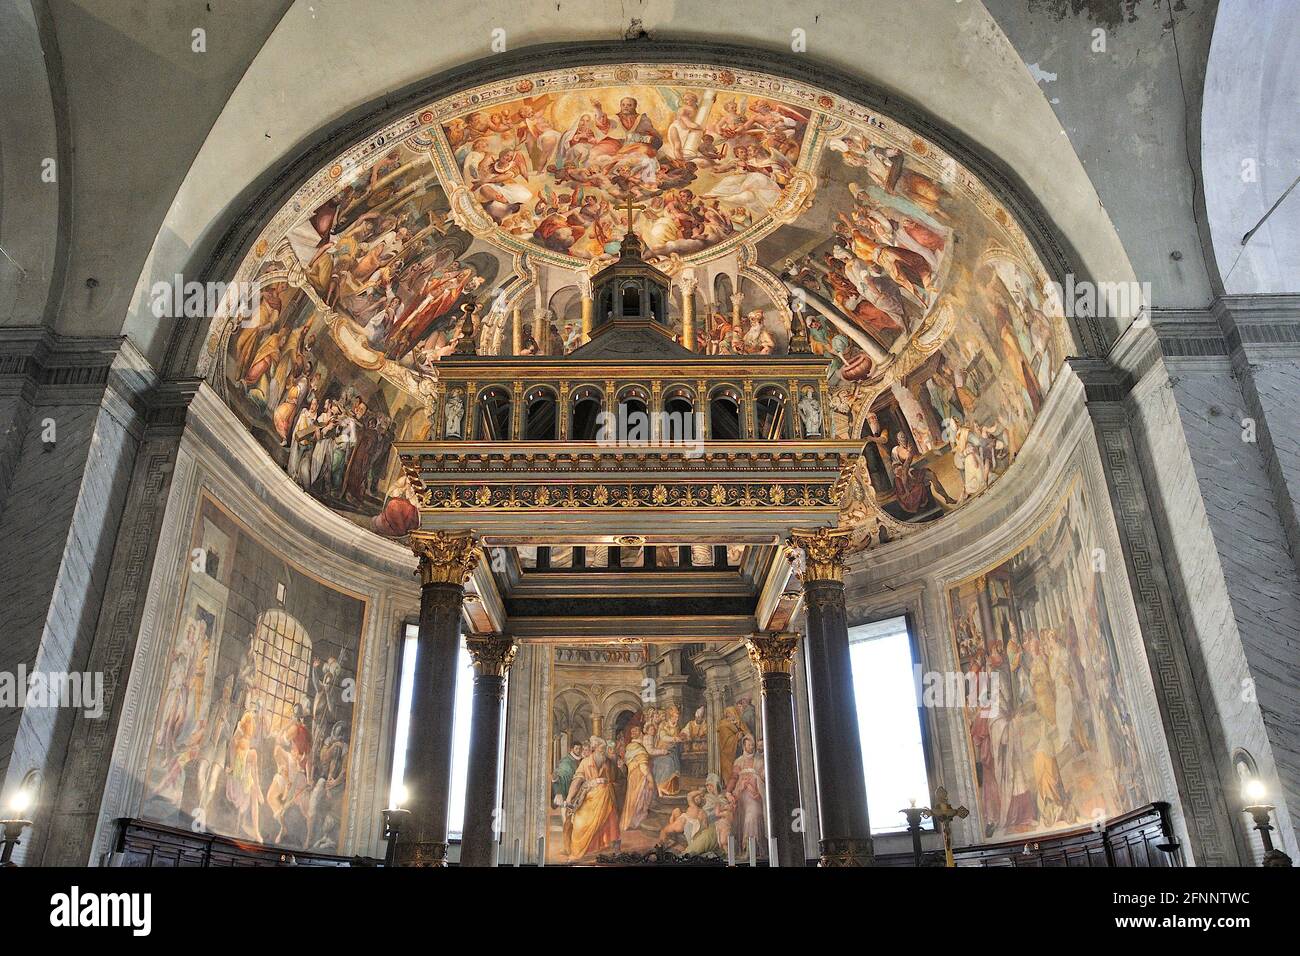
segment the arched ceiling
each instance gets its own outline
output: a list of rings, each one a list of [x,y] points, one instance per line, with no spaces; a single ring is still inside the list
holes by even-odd
[[[784,352],[789,341],[792,305],[806,314],[814,349],[832,359],[831,392],[836,437],[863,437],[868,450],[845,503],[844,518],[864,548],[945,515],[992,486],[1021,448],[1065,352],[1066,327],[1042,266],[1006,208],[966,169],[924,137],[860,105],[801,83],[765,74],[697,64],[643,64],[554,70],[513,77],[425,104],[346,150],[311,177],[266,225],[234,278],[262,290],[256,315],[214,325],[210,378],[281,468],[320,501],[378,533],[400,533],[385,513],[386,501],[411,494],[390,451],[393,440],[424,439],[440,358],[459,344],[462,305],[480,304],[475,347],[482,355],[507,352],[509,313],[551,308],[556,352],[573,345],[577,285],[607,261],[625,230],[629,202],[650,258],[670,275],[692,274],[708,349],[727,353]]]

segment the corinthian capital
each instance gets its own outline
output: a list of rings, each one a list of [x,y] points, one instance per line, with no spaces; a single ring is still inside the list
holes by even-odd
[[[504,677],[512,664],[518,647],[511,638],[500,635],[488,634],[484,635],[467,636],[465,640],[467,650],[471,657],[476,675],[487,676]]]
[[[843,529],[822,527],[814,530],[792,529],[786,551],[795,572],[805,584],[812,581],[843,581],[850,529]]]
[[[698,281],[695,273],[693,269],[686,269],[677,276],[675,281],[684,299],[691,297],[697,289]]]
[[[790,674],[792,670],[793,655],[797,647],[797,634],[785,632],[773,632],[765,634],[755,634],[746,639],[746,647],[750,658],[760,675],[779,674]]]
[[[437,583],[464,584],[469,578],[483,554],[471,531],[458,532],[436,531],[428,532],[418,531],[411,534],[411,547],[418,560],[416,574],[420,577],[422,585]]]

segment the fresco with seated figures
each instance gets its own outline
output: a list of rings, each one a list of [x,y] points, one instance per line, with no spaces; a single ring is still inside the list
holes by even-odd
[[[445,97],[390,124],[313,175],[263,229],[235,278],[260,288],[256,312],[214,322],[208,377],[283,470],[310,495],[369,530],[394,538],[416,527],[418,500],[391,451],[394,441],[428,439],[430,413],[450,398],[439,391],[439,360],[457,350],[503,356],[521,340],[523,354],[565,354],[581,344],[582,288],[608,262],[631,221],[651,261],[676,283],[669,323],[680,334],[680,288],[693,288],[698,350],[723,357],[786,353],[796,321],[806,330],[811,351],[829,358],[833,437],[861,439],[867,451],[842,500],[842,522],[859,550],[904,536],[983,494],[1012,465],[1047,397],[1071,341],[1058,297],[1024,232],[986,187],[936,145],[883,115],[793,80],[701,65],[622,65],[530,74]]]

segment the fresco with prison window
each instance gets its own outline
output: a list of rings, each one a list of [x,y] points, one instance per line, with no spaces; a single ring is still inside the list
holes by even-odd
[[[563,355],[583,343],[584,297],[591,275],[610,262],[629,228],[641,237],[647,258],[676,283],[667,323],[679,329],[682,288],[692,289],[698,351],[739,357],[786,353],[796,323],[806,330],[811,351],[828,358],[833,437],[863,439],[867,453],[840,504],[855,548],[866,548],[910,533],[984,494],[1013,463],[1049,393],[1070,339],[1057,292],[1024,232],[993,193],[942,148],[887,116],[792,79],[698,64],[625,64],[532,73],[475,87],[411,111],[318,170],[266,224],[234,278],[261,290],[252,314],[219,318],[210,338],[209,379],[279,465],[306,493],[381,536],[398,537],[415,527],[418,498],[391,451],[394,441],[427,439],[431,414],[440,404],[439,361],[449,353]]]
[[[356,676],[368,603],[359,597],[331,587],[269,547],[210,496],[201,497],[187,553],[178,618],[173,624],[146,772],[142,817],[161,823],[289,848],[332,852],[338,848],[347,797]]]
[[[1098,822],[1147,802],[1132,697],[1123,674],[1112,615],[1102,587],[1106,555],[1094,530],[1078,480],[1043,525],[1015,554],[947,590],[956,650],[967,687],[979,690],[965,709],[984,839],[1004,839]]]

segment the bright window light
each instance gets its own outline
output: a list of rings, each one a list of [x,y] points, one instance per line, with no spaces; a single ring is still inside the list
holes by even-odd
[[[868,810],[873,833],[905,831],[907,822],[900,812],[914,798],[919,806],[929,805],[929,792],[911,645],[905,618],[899,617],[850,629],[850,655],[868,797]]]

